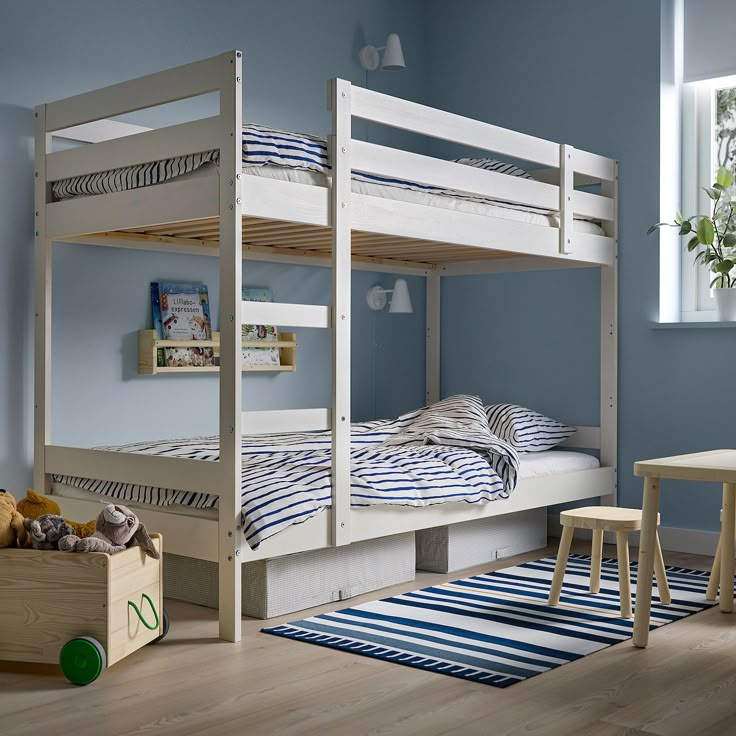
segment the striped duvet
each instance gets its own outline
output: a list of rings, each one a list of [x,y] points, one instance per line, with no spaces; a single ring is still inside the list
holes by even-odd
[[[117,192],[158,184],[192,172],[208,164],[219,165],[219,151],[215,150],[59,180],[52,183],[52,193],[57,200],[75,197]],[[257,167],[272,166],[311,171],[327,176],[331,174],[327,141],[323,138],[307,134],[282,131],[255,124],[245,124],[242,130],[242,164],[244,172]],[[501,200],[397,178],[391,178],[354,170],[351,177],[356,181],[452,198],[546,216],[554,215],[555,211]],[[530,175],[513,165],[491,159],[460,158],[458,163],[509,175],[532,179]]]
[[[476,397],[453,397],[426,409],[415,410],[394,420],[381,420],[353,425],[351,445],[351,502],[353,507],[388,504],[419,507],[448,502],[485,503],[509,496],[515,485],[519,459],[512,447],[491,435],[485,422],[483,428],[473,425],[482,406]],[[256,549],[261,542],[293,524],[304,522],[331,504],[331,432],[316,432],[299,434],[245,435],[242,442],[241,498],[244,536],[251,548]],[[198,508],[217,507],[217,497],[213,495],[59,475],[54,481],[122,500],[166,506],[177,504]],[[217,461],[219,454],[218,437],[201,437],[187,440],[146,442],[102,448],[108,450]],[[461,427],[446,444],[430,444],[441,438],[449,423]],[[427,433],[427,419],[439,417],[442,421]],[[392,440],[403,444],[388,444]]]

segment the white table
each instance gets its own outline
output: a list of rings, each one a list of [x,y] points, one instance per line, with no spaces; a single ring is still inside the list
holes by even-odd
[[[660,479],[688,480],[721,483],[723,488],[721,534],[721,548],[723,552],[720,570],[720,610],[725,613],[733,613],[734,605],[733,591],[735,562],[733,553],[724,552],[734,549],[736,520],[736,450],[715,450],[710,451],[636,462],[634,466],[634,475],[644,477],[644,488],[637,588],[635,607],[633,645],[643,648],[648,644],[657,523],[660,489]]]

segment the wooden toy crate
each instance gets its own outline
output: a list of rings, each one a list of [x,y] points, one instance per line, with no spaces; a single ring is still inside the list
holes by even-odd
[[[88,643],[79,663],[83,670],[85,652],[99,654],[100,670],[88,682],[94,680],[104,669],[145,645],[164,636],[168,627],[163,611],[162,562],[146,556],[140,547],[135,546],[114,555],[102,553],[75,553],[26,549],[0,549],[0,660],[46,663],[59,663],[62,650],[68,642],[83,639]],[[154,545],[162,553],[161,535],[152,534]],[[62,669],[69,679],[75,682],[61,661]]]

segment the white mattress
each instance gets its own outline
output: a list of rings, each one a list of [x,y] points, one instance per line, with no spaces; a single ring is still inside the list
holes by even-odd
[[[547,215],[485,202],[478,202],[459,197],[440,195],[352,179],[352,191],[361,194],[446,209],[454,211],[481,215],[537,225],[559,227],[559,217],[555,214]],[[243,174],[297,183],[327,187],[330,178],[320,172],[276,166],[243,166]],[[604,235],[602,228],[597,224],[588,220],[576,219],[573,224],[576,232]],[[208,165],[189,176],[196,176],[198,172],[204,173],[208,168],[214,174],[214,167]]]
[[[581,471],[601,467],[598,459],[590,455],[579,452],[555,450],[530,453],[519,453],[521,461],[519,475],[520,480]],[[159,507],[130,501],[126,504],[132,508],[156,509],[161,512],[212,519],[216,519],[218,515],[217,510],[211,508],[203,509],[177,504]],[[102,504],[110,503],[110,498],[76,487],[57,482],[52,484],[53,493],[58,496],[73,499],[98,502]]]

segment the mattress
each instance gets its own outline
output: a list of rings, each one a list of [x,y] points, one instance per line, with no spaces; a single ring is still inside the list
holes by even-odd
[[[246,125],[243,129],[243,174],[323,187],[329,186],[330,172],[326,142],[318,137],[275,130],[255,125]],[[559,227],[558,212],[480,196],[471,193],[425,185],[407,180],[382,177],[353,170],[352,191],[366,195],[545,226]],[[208,151],[148,163],[59,180],[51,184],[55,199],[65,199],[128,190],[178,180],[217,175],[218,151]],[[491,159],[457,159],[464,164],[478,167],[478,161],[491,161],[496,165],[493,170],[512,176],[531,177],[520,169]],[[576,218],[574,228],[578,233],[604,234],[598,223]]]
[[[519,454],[521,461],[519,475],[520,480],[582,471],[601,467],[598,458],[581,452],[552,450],[543,452]],[[198,508],[176,503],[165,506],[157,506],[133,500],[127,504],[134,508],[154,508],[158,511],[201,518],[217,519],[217,508]],[[65,482],[57,481],[52,484],[53,493],[61,497],[98,502],[103,500],[100,494]]]

